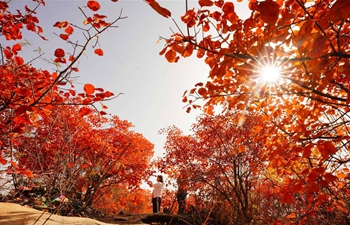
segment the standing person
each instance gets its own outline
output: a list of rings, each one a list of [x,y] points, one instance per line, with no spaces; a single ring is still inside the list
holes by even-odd
[[[160,212],[161,200],[162,193],[163,189],[163,177],[160,175],[158,175],[157,178],[157,182],[150,186],[154,188],[152,192],[152,197],[153,213],[158,213]]]

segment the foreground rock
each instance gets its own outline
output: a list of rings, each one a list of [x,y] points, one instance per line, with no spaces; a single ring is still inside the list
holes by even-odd
[[[191,224],[187,222],[185,217],[180,216],[176,215],[162,214],[132,214],[122,215],[100,218],[99,219],[111,223],[106,223],[91,219],[87,218],[77,217],[67,217],[56,215],[41,211],[31,208],[12,203],[0,202],[0,225],[69,225],[117,225],[123,225],[127,224],[132,225],[158,224],[156,223],[165,224],[177,224],[175,225],[184,224]]]
[[[105,223],[97,221],[92,219],[76,217],[65,217],[56,215],[52,215],[49,213],[44,213],[40,211],[27,207],[21,206],[17,204],[13,203],[8,203],[0,202],[0,225],[41,225],[45,223],[45,225],[60,225],[64,224],[69,225],[110,225],[110,223]]]

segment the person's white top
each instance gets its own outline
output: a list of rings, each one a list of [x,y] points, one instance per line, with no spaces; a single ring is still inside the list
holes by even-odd
[[[163,187],[163,183],[159,182],[152,184],[153,189],[154,187],[153,191],[153,195],[152,193],[153,198],[160,197],[162,196]]]

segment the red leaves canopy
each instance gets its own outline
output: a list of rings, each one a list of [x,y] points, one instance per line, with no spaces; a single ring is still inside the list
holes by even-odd
[[[350,4],[345,0],[326,1],[254,0],[249,1],[250,16],[244,19],[238,18],[234,1],[214,1],[198,0],[199,5],[206,9],[189,8],[180,19],[188,27],[172,35],[166,41],[166,45],[160,53],[170,62],[177,62],[179,57],[198,56],[210,69],[206,86],[198,86],[188,91],[182,100],[187,104],[186,108],[187,113],[199,106],[193,103],[200,100],[205,100],[204,112],[211,114],[216,105],[229,115],[237,114],[242,124],[248,121],[238,115],[241,110],[264,113],[263,121],[272,121],[276,126],[271,132],[266,145],[269,168],[276,178],[271,180],[279,184],[277,193],[267,193],[281,202],[298,206],[299,210],[286,214],[286,218],[307,223],[326,221],[330,217],[322,217],[322,212],[335,212],[337,218],[331,222],[344,220],[346,216],[336,199],[338,195],[349,200],[349,193],[342,188],[350,183],[345,178],[341,168],[349,169],[350,158],[348,153],[350,133],[348,129],[350,93],[348,85],[350,49],[347,36],[350,31]],[[258,77],[261,65],[272,65],[279,65],[282,73],[277,83],[262,82]],[[317,195],[322,202],[326,201],[330,206],[325,208],[317,201]],[[314,168],[321,168],[329,173],[314,171]],[[219,36],[213,35],[212,30]],[[310,212],[307,216],[303,212]]]

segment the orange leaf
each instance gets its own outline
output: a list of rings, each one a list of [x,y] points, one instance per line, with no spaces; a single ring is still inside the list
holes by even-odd
[[[102,55],[104,54],[102,49],[98,48],[100,49],[96,49],[95,48],[94,53],[100,56],[104,56]]]
[[[212,0],[200,0],[198,1],[200,6],[202,7],[207,6],[212,6],[214,4]]]
[[[22,174],[30,178],[33,178],[34,176],[32,172],[30,171],[25,171],[21,172]]]
[[[321,35],[319,35],[314,39],[313,44],[313,46],[310,50],[310,56],[311,58],[315,58],[319,57],[323,54],[327,52],[328,46],[328,40],[325,36]]]
[[[249,5],[248,5],[250,10],[256,10],[258,6],[258,4],[257,0],[251,0],[249,1]]]
[[[303,150],[303,157],[306,158],[310,157],[311,153],[311,151],[312,145],[308,145],[304,147]]]
[[[336,22],[342,20],[348,19],[350,16],[350,5],[348,0],[339,0],[335,1],[328,13],[325,16],[327,20],[330,20]]]
[[[329,155],[333,154],[337,152],[337,148],[334,146],[332,142],[319,141],[317,144],[317,147],[321,154],[323,158],[323,159],[327,159],[329,156]]]
[[[87,6],[93,11],[98,11],[100,8],[100,4],[96,1],[91,0],[87,2]]]
[[[74,31],[75,30],[71,27],[73,26],[68,26],[65,30],[65,32],[69,35],[71,35]]]
[[[244,152],[246,148],[244,145],[240,145],[240,146],[238,150],[239,153]]]
[[[294,213],[292,213],[286,216],[288,217],[285,218],[290,218],[291,219],[296,218],[296,214]]]
[[[91,84],[85,84],[84,87],[84,92],[89,95],[93,94],[95,90],[95,87]]]
[[[163,16],[167,18],[170,17],[171,17],[171,12],[167,9],[162,7],[154,0],[143,0],[147,3],[158,13]]]
[[[169,62],[176,62],[176,52],[171,49],[170,50],[166,52],[165,57],[168,61]]]
[[[65,56],[65,51],[63,49],[59,48],[57,48],[54,53],[55,56],[60,58]]]
[[[203,96],[203,97],[207,95],[207,90],[205,88],[201,88],[197,91],[199,95]]]
[[[205,113],[207,113],[209,115],[213,115],[214,113],[214,106],[213,105],[209,105],[209,106],[205,108]]]
[[[63,40],[67,40],[69,37],[69,35],[65,34],[61,34],[59,35]]]

